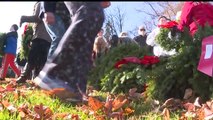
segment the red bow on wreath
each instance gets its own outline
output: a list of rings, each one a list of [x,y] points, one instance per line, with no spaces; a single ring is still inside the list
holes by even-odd
[[[122,59],[121,60],[116,62],[114,66],[114,67],[118,69],[124,64],[132,63],[139,64],[148,65],[152,65],[157,63],[160,62],[159,58],[156,56],[144,56],[144,57],[140,59],[136,57],[126,57]]]
[[[179,24],[175,21],[170,21],[165,24],[163,25],[158,25],[158,27],[163,28],[171,28],[178,25]]]
[[[26,32],[28,28],[28,24],[27,23],[24,27],[24,31],[23,34],[26,34]]]

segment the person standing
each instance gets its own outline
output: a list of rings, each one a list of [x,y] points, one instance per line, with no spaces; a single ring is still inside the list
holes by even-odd
[[[93,50],[95,54],[95,57],[93,58],[99,58],[101,56],[106,54],[109,48],[109,46],[103,35],[104,31],[102,28],[97,35],[97,37],[95,39],[93,47]]]
[[[156,37],[160,32],[160,27],[155,28],[147,37],[146,42],[146,43],[151,46],[153,46],[153,53],[154,55],[159,57],[162,56],[170,56],[175,54],[176,53],[174,49],[170,51],[167,51],[162,48],[156,41]],[[160,16],[158,20],[158,26],[163,25],[164,25],[168,22],[166,21],[171,21],[165,16]]]
[[[134,43],[138,45],[138,43],[130,37],[129,38],[129,34],[126,32],[121,32],[119,35],[119,41],[120,43],[118,44],[127,44]]]
[[[140,46],[140,47],[144,47],[146,44],[146,39],[147,37],[145,28],[142,26],[140,26],[138,30],[138,36],[137,36],[133,38]]]
[[[93,47],[94,41],[97,34],[101,29],[104,21],[104,12],[100,2],[70,2],[66,1],[65,4],[69,11],[71,17],[72,15],[72,22],[62,38],[59,43],[58,46],[52,56],[47,61],[44,67],[37,77],[34,79],[34,83],[39,86],[43,89],[48,90],[52,90],[58,88],[64,88],[65,91],[69,91],[73,94],[73,98],[82,101],[86,91],[87,79],[87,75],[92,66],[92,56],[91,58]],[[44,7],[45,11],[43,11],[44,16],[43,20],[50,24],[55,23],[54,14],[54,10],[53,9],[56,3],[52,2],[44,2]]]
[[[34,12],[32,16],[21,16],[20,25],[25,22],[34,23],[33,26],[33,31],[34,31],[30,49],[28,57],[27,62],[25,65],[23,72],[22,72],[20,77],[16,80],[16,83],[25,83],[27,79],[31,79],[30,78],[31,73],[33,76],[31,77],[35,78],[39,73],[43,67],[47,59],[47,57],[51,42],[51,38],[48,33],[44,25],[44,22],[39,18],[40,8],[41,2],[37,2],[34,7]]]
[[[112,35],[111,35],[109,40],[110,42],[110,49],[117,47],[119,43],[119,39],[118,35],[114,34]]]
[[[16,76],[20,76],[21,72],[17,67],[15,64],[16,53],[17,49],[17,44],[18,32],[17,34],[18,26],[15,24],[13,24],[10,29],[10,33],[9,31],[6,35],[6,41],[5,46],[3,52],[4,50],[4,54],[2,62],[1,72],[0,76],[0,80],[4,80],[6,76],[8,69],[9,65],[11,67],[14,72],[15,72]]]
[[[139,44],[141,48],[146,47],[149,53],[152,53],[152,47],[151,46],[146,44],[147,35],[146,32],[146,28],[145,30],[144,26],[140,26],[138,30],[138,36],[135,36],[133,39]]]

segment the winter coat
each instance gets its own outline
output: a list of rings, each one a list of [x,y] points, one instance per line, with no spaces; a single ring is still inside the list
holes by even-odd
[[[146,45],[146,41],[147,35],[141,36],[143,35],[139,35],[133,38],[140,46],[141,47],[147,46]]]
[[[151,46],[153,46],[153,53],[154,55],[159,57],[160,56],[167,56],[170,55],[168,56],[173,55],[175,54],[175,50],[167,51],[162,48],[156,41],[156,37],[160,32],[160,28],[158,27],[154,29],[147,37],[146,43]]]
[[[41,2],[37,2],[34,7],[34,12],[32,16],[22,16],[21,18],[21,22],[27,22],[34,23],[33,26],[34,33],[33,34],[33,38],[31,39],[36,40],[36,38],[39,38],[45,40],[49,42],[53,41],[52,40],[48,33],[42,20],[42,19],[39,18],[40,8],[40,6]]]
[[[6,39],[6,40],[4,48],[4,53],[8,53],[16,55],[17,47],[17,40],[18,36],[17,32],[9,32],[8,34],[7,32]]]

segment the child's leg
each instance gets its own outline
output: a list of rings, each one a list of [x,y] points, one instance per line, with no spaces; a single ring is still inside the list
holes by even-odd
[[[5,54],[2,62],[2,66],[1,71],[0,78],[4,79],[6,76],[9,64],[9,59],[10,59],[8,55],[9,54]]]
[[[21,72],[17,67],[15,64],[14,59],[15,61],[15,55],[11,54],[9,56],[9,62],[10,66],[17,76],[20,76]]]

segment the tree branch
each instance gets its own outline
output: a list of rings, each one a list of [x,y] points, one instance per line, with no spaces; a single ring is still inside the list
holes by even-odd
[[[158,17],[159,15],[159,14],[152,5],[151,3],[147,3],[152,9],[155,13]]]

